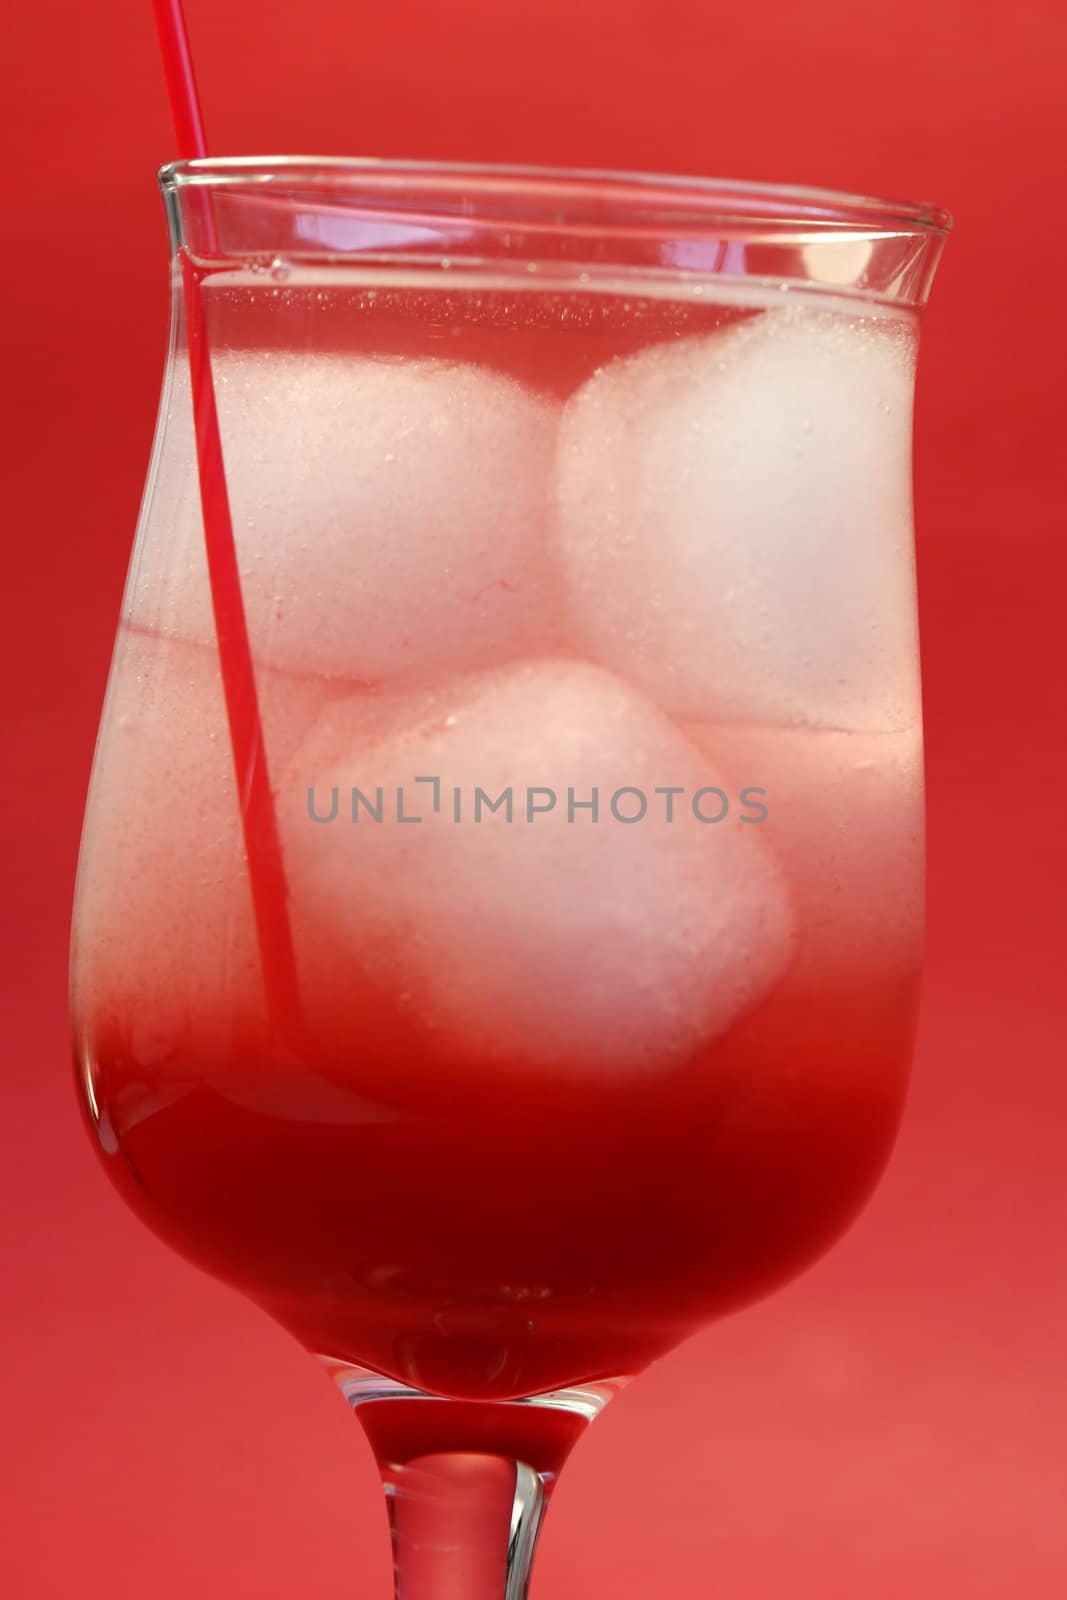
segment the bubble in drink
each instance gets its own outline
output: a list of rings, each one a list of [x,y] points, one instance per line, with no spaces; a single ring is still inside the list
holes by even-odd
[[[372,682],[437,670],[478,667],[553,645],[559,613],[552,564],[543,534],[559,408],[505,376],[464,363],[221,351],[212,358],[234,534],[252,646],[257,659],[284,669]],[[188,381],[179,368],[170,398],[171,418],[127,603],[131,620],[175,638],[214,641]]]
[[[792,950],[792,915],[784,882],[755,827],[697,821],[691,796],[724,785],[719,774],[645,698],[596,666],[555,660],[522,663],[399,705],[387,731],[383,709],[359,698],[334,704],[291,765],[281,811],[297,929],[303,904],[313,908],[318,941],[334,952],[343,948],[353,971],[381,971],[448,1050],[473,1060],[581,1074],[639,1073],[679,1065],[756,1002],[785,970]],[[330,826],[312,823],[304,802],[309,786],[325,816],[337,790],[338,820]],[[421,823],[397,822],[397,791],[408,815],[422,815]],[[369,815],[367,802],[384,807],[381,823]],[[666,787],[678,789],[667,821]],[[722,807],[704,798],[709,819]],[[353,788],[360,821],[350,821]]]
[[[564,408],[557,482],[560,540],[574,644],[637,682],[673,714],[687,718],[799,722],[851,728],[888,729],[914,722],[918,700],[911,535],[910,434],[913,346],[910,327],[897,319],[843,317],[799,307],[764,312],[723,333],[679,341],[608,364]]]

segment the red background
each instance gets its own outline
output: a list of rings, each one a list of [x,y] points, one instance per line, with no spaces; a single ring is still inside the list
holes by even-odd
[[[394,0],[391,5],[188,0],[211,139],[216,152],[362,152],[712,172],[931,197],[958,216],[927,319],[918,416],[917,476],[931,801],[930,951],[915,1092],[892,1170],[861,1224],[820,1267],[771,1302],[706,1332],[634,1386],[595,1427],[568,1470],[546,1531],[535,1590],[541,1596],[797,1597],[1061,1597],[1067,1590],[1067,1219],[1062,820],[1064,392],[1063,112],[1067,28],[1060,0],[743,3],[737,0]],[[79,817],[161,372],[165,316],[164,229],[152,169],[173,152],[147,0],[51,0],[9,20],[5,107],[14,137],[0,213],[5,359],[4,747],[12,762],[0,792],[5,847],[3,1128],[2,1499],[11,1527],[0,1547],[0,1582],[16,1596],[386,1596],[389,1546],[369,1454],[358,1429],[304,1355],[259,1313],[161,1249],[103,1182],[78,1123],[66,1059],[65,951]]]

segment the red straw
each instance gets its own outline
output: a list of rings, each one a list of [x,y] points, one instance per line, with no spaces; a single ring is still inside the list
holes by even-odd
[[[293,1037],[298,1013],[298,985],[287,903],[288,893],[265,747],[233,531],[200,283],[202,277],[183,245],[181,259],[201,497],[212,602],[259,949],[269,1010],[282,1035]],[[204,158],[207,149],[181,0],[153,0],[180,158]]]
[[[207,156],[206,140],[195,76],[181,0],[153,0],[157,28],[163,59],[168,92],[177,141],[179,159],[199,159]]]

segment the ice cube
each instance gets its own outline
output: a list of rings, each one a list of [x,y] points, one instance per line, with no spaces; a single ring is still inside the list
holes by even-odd
[[[559,602],[545,532],[559,408],[505,376],[467,364],[431,359],[398,360],[222,351],[213,357],[221,435],[244,598],[254,653],[271,666],[371,682],[447,667],[476,667],[553,645]],[[188,379],[179,365],[170,398],[169,423],[128,594],[128,613],[135,622],[171,636],[208,642],[213,635]]]
[[[262,984],[221,678],[213,648],[124,631],[120,640],[96,764],[79,868],[76,971],[82,1017],[112,1016],[129,1032],[129,1051],[148,1074],[178,1059],[210,1069],[224,1064],[236,1033],[264,1016]],[[327,696],[321,682],[260,669],[258,687],[266,748],[273,773],[280,772],[321,712]]]
[[[606,366],[571,399],[563,414],[557,481],[560,537],[574,644],[640,684],[670,711],[685,718],[775,720],[864,729],[904,727],[917,717],[918,691],[909,451],[914,342],[908,326],[889,318],[854,319],[803,307],[765,312],[726,332],[657,347]]]
[[[828,971],[855,983],[914,973],[920,959],[923,917],[923,793],[922,734],[919,725],[882,733],[730,725],[687,725],[686,733],[719,767],[736,792],[758,787],[763,793],[750,799],[767,810],[757,828],[782,865],[789,883],[796,914],[798,944],[793,977],[826,981]]]
[[[449,684],[387,708],[360,697],[335,703],[293,762],[283,785],[281,811],[308,1009],[329,1003],[337,963],[387,989],[446,1054],[500,1066],[586,1074],[636,1073],[680,1064],[752,1006],[784,972],[791,955],[792,919],[785,884],[757,829],[720,816],[722,778],[650,702],[599,667],[557,659],[522,663]],[[330,982],[315,979],[315,946],[333,963]],[[674,786],[673,821],[661,790]],[[311,821],[306,801],[310,788],[319,820]],[[398,792],[406,815],[421,822],[398,821]],[[597,790],[597,816],[587,807]]]

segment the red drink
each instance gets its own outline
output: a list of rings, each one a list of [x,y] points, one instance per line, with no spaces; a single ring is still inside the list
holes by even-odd
[[[634,1372],[709,1319],[773,1288],[820,1253],[852,1218],[881,1172],[899,1117],[914,1027],[921,903],[921,758],[909,525],[910,318],[834,301],[698,290],[680,279],[629,290],[607,281],[559,291],[458,278],[448,292],[278,271],[221,278],[205,290],[234,520],[286,868],[303,1011],[297,1032],[279,1037],[263,992],[207,591],[187,394],[176,384],[126,605],[87,820],[76,927],[75,1038],[87,1105],[109,1172],[130,1203],[172,1246],[256,1299],[313,1350],[448,1396],[487,1400]]]

